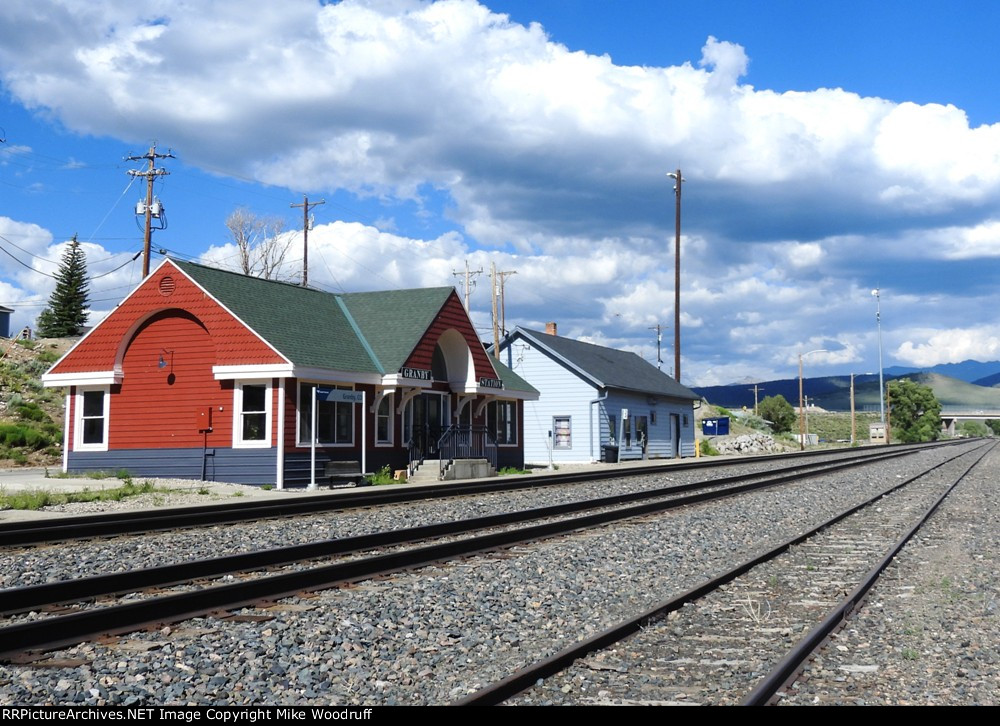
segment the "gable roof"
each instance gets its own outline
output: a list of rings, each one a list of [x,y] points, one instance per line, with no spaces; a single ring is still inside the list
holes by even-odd
[[[600,388],[612,388],[689,400],[698,400],[700,396],[658,369],[636,354],[519,327],[504,341],[508,345],[513,337],[519,335],[545,351],[582,377],[587,378]]]
[[[453,291],[450,287],[354,293],[346,293],[339,296],[364,337],[369,343],[374,355],[384,368],[383,372],[396,371],[402,366],[421,339]]]
[[[171,259],[174,264],[294,364],[319,368],[387,374],[399,370],[419,343],[454,291],[452,287],[425,288],[356,293],[330,293],[293,284],[261,279],[199,264]],[[535,388],[492,357],[488,357],[496,375],[503,380],[505,390],[538,394]]]

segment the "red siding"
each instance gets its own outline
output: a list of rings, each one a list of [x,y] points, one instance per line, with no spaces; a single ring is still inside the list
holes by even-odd
[[[49,372],[54,373],[74,373],[113,370],[120,346],[135,323],[152,313],[170,308],[184,310],[199,320],[207,331],[214,346],[215,365],[239,365],[284,363],[285,359],[277,353],[209,296],[200,289],[176,267],[168,261],[142,283],[140,287],[59,363]],[[172,278],[173,285],[160,283],[166,277]],[[173,344],[163,346],[169,349]]]
[[[232,446],[233,381],[214,381],[212,370],[216,354],[216,347],[207,329],[193,316],[182,311],[171,310],[156,314],[142,325],[127,348],[123,361],[123,384],[111,388],[113,395],[110,404],[109,443],[110,449],[200,447],[206,443],[205,435],[198,431],[197,412],[211,405],[213,431],[207,435],[207,447],[228,447]],[[157,366],[161,355],[166,365],[163,369]]]
[[[427,370],[431,369],[432,358],[435,347],[442,333],[449,329],[455,329],[464,337],[472,353],[476,378],[497,378],[487,354],[457,294],[453,291],[439,313],[429,327],[419,343],[410,355],[404,366]]]

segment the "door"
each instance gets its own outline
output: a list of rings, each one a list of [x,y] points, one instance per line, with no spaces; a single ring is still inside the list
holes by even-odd
[[[680,418],[679,414],[670,414],[670,426],[671,448],[671,454],[672,458],[680,458]]]

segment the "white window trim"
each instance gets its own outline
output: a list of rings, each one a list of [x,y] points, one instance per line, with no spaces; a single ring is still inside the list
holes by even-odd
[[[552,450],[557,451],[571,451],[573,448],[573,438],[572,415],[554,415],[552,418],[552,443],[551,441]],[[569,426],[569,446],[557,445],[556,440],[556,421],[559,419],[567,419]]]
[[[382,400],[389,400],[389,425],[388,429],[389,435],[388,441],[378,441],[378,406],[374,412],[373,421],[374,425],[373,438],[375,442],[375,446],[379,448],[390,448],[394,447],[395,433],[395,407],[394,392],[390,392],[385,394]],[[382,405],[380,400],[379,405]]]
[[[329,386],[346,390],[356,390],[355,384],[344,382],[320,382],[306,381],[299,379],[296,384],[296,406],[295,410],[296,432],[296,448],[311,448],[311,442],[303,440],[301,422],[302,403],[301,398],[303,385],[307,386],[311,393],[312,387]],[[316,441],[317,447],[326,448],[351,448],[355,447],[356,409],[360,404],[350,404],[352,413],[351,420],[351,439],[349,443],[341,442],[337,443]]]
[[[272,414],[273,410],[272,391],[272,379],[263,380],[246,380],[237,382],[234,386],[233,419],[233,448],[272,448]],[[265,436],[263,440],[257,441],[244,441],[242,437],[242,417],[243,389],[244,385],[265,386]]]
[[[74,413],[74,451],[108,451],[109,421],[110,415],[110,386],[87,386],[85,387],[78,387],[76,391]],[[103,441],[99,444],[83,444],[83,420],[84,392],[100,391],[104,393],[103,402],[104,406],[103,417]]]

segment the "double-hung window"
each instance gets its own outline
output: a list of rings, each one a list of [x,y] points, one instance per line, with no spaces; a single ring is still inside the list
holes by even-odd
[[[234,393],[234,447],[271,447],[271,427],[270,386],[265,382],[258,383],[237,383]]]
[[[105,388],[99,389],[78,389],[76,400],[76,419],[74,449],[79,450],[108,451],[108,412],[110,399],[109,389]]]
[[[384,396],[380,401],[376,413],[376,444],[391,444],[393,440],[393,402],[394,394],[390,393]]]

